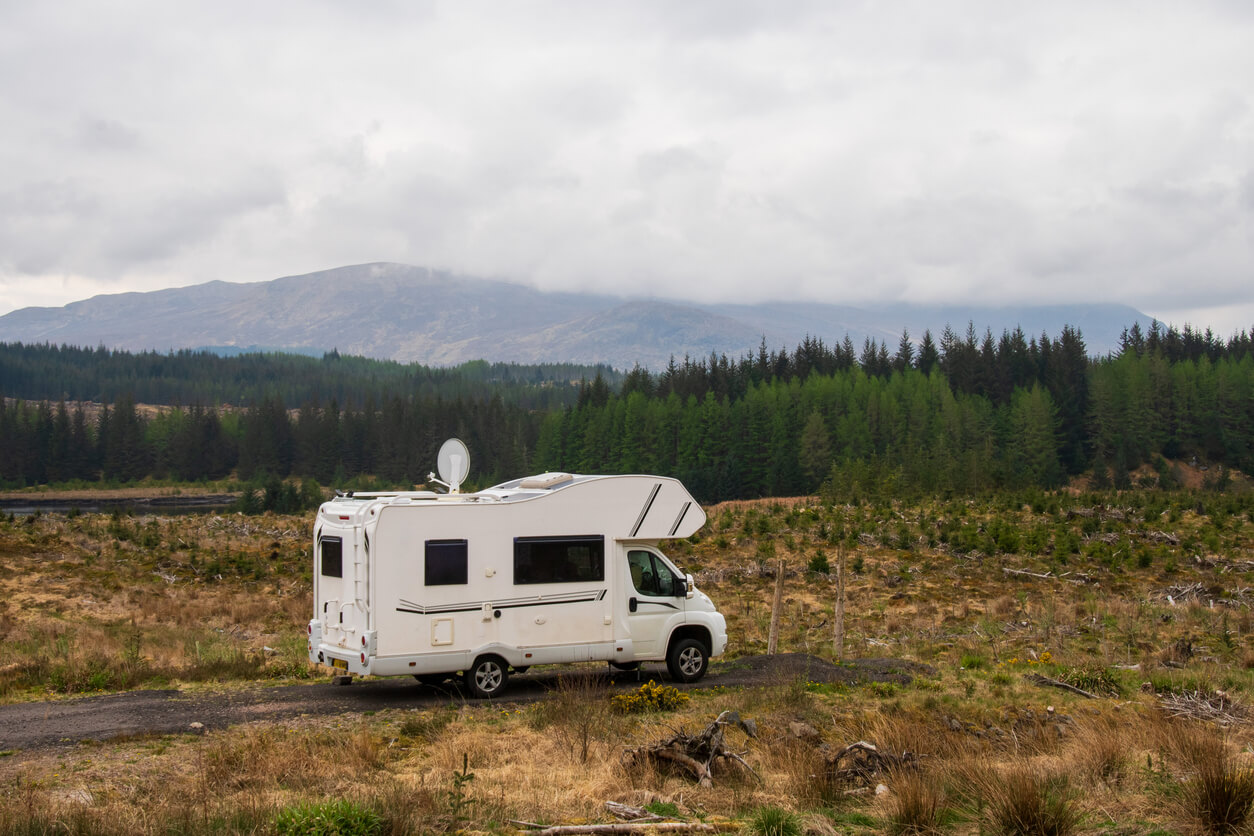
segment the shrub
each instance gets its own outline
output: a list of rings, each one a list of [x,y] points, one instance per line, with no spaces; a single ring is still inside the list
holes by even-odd
[[[1121,696],[1124,692],[1123,686],[1113,671],[1109,668],[1097,665],[1087,665],[1065,670],[1058,676],[1061,681],[1091,693],[1108,696]]]
[[[302,804],[281,810],[276,816],[274,824],[276,833],[282,836],[355,836],[382,833],[385,822],[372,810],[344,799],[327,802]]]
[[[623,714],[673,710],[683,706],[689,701],[689,696],[672,686],[659,685],[651,680],[632,693],[617,695],[611,698],[611,707],[615,712]]]

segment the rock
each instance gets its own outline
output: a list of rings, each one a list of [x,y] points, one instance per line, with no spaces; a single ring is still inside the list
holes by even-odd
[[[794,737],[807,743],[816,744],[821,741],[821,734],[812,726],[804,722],[798,721],[791,721],[789,724],[789,731]]]
[[[193,732],[198,734],[202,734],[205,728],[203,723],[197,721],[190,723],[188,728]]]
[[[885,795],[889,793],[889,788],[884,783],[878,783],[875,788],[875,795],[880,796]]]

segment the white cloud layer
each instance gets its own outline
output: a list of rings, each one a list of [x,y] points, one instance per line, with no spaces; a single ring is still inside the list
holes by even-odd
[[[814,299],[828,301],[1123,302],[1177,324],[1213,325],[1222,333],[1254,324],[1254,7],[1242,0],[1124,4],[955,2],[417,3],[0,2],[0,311],[112,292],[221,280],[254,281],[365,261],[396,261],[562,288],[699,300]]]

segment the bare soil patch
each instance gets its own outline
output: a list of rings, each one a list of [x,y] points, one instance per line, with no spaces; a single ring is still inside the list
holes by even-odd
[[[814,682],[852,685],[869,682],[878,682],[908,685],[916,675],[933,675],[937,672],[931,666],[918,662],[888,658],[860,658],[836,663],[807,654],[786,653],[782,654],[741,657],[723,664],[718,668],[720,684],[726,679],[735,679],[737,685],[767,685],[799,679]]]

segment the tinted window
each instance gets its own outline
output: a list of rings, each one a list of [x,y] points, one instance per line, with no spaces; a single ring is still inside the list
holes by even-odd
[[[325,537],[320,540],[321,561],[320,568],[320,574],[329,577],[342,577],[342,542],[340,537]]]
[[[661,597],[674,597],[681,594],[680,590],[686,591],[686,585],[680,586],[678,580],[671,570],[653,553],[641,550],[633,550],[628,553],[628,564],[634,586],[640,594]]]
[[[427,586],[464,584],[468,583],[468,547],[467,540],[430,540],[425,542],[424,567],[424,581]]]
[[[562,583],[604,581],[604,538],[600,536],[581,536],[577,537],[532,537],[515,539],[514,556],[514,584]]]

